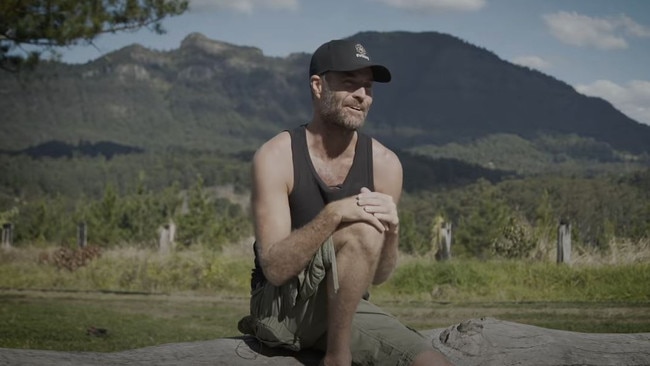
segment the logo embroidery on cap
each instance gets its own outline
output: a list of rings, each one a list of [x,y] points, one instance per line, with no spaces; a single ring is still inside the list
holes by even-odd
[[[360,57],[370,61],[370,58],[369,58],[365,49],[361,44],[356,44],[355,47],[357,54],[356,52],[356,57]]]

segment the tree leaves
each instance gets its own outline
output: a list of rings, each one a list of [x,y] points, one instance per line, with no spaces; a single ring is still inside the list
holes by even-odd
[[[0,68],[16,72],[23,66],[32,66],[37,62],[42,52],[50,52],[53,56],[57,55],[55,47],[69,46],[85,42],[90,44],[94,38],[103,33],[114,33],[122,31],[131,31],[146,27],[157,33],[164,33],[161,22],[166,17],[182,14],[188,7],[188,0],[91,0],[87,1],[67,0],[9,0],[0,3]],[[22,47],[28,45],[35,46],[36,50],[28,51]]]

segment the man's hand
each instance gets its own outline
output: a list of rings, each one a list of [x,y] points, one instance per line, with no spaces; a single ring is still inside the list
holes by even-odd
[[[359,195],[356,195],[340,200],[332,202],[327,207],[339,216],[341,224],[357,222],[365,222],[373,226],[381,233],[385,232],[386,228],[386,225],[368,209],[364,208],[360,203],[359,199]]]
[[[359,206],[367,213],[371,214],[381,222],[384,230],[395,235],[398,231],[399,221],[396,204],[391,196],[383,193],[370,191],[367,187],[362,187],[360,194],[356,195],[357,205]]]

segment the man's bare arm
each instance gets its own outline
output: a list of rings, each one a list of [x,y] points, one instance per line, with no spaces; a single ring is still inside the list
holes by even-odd
[[[293,172],[291,157],[289,134],[280,134],[262,146],[255,155],[253,162],[253,190],[252,203],[259,257],[261,266],[268,281],[275,285],[281,285],[302,271],[322,244],[343,222],[364,221],[374,226],[380,231],[386,230],[379,219],[359,207],[355,196],[330,203],[310,222],[301,228],[291,232],[291,221],[288,196],[292,186]]]
[[[399,220],[397,208],[402,193],[403,173],[401,163],[395,154],[373,139],[373,165],[375,188],[373,193],[364,192],[360,195],[367,206],[366,211],[373,213],[386,227],[381,255],[372,284],[379,284],[386,281],[396,267],[398,256],[399,234]]]

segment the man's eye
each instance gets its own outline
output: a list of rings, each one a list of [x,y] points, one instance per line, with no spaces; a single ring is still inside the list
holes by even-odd
[[[344,85],[349,88],[356,89],[363,87],[367,87],[363,84],[355,81],[349,80],[351,81],[346,81],[345,80]]]

